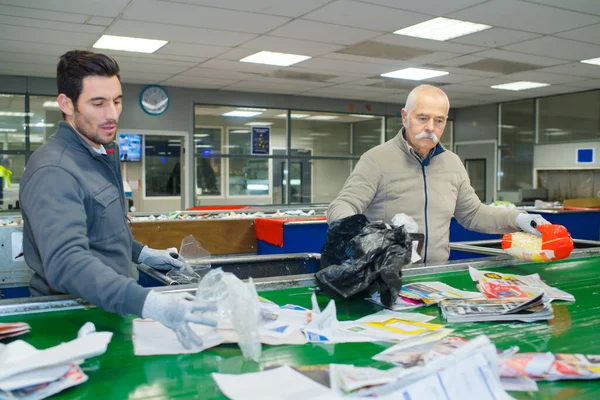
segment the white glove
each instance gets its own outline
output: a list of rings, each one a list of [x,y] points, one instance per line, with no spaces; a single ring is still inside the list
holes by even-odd
[[[217,311],[216,305],[197,300],[193,295],[186,293],[161,294],[151,290],[145,301],[142,312],[142,317],[152,319],[161,323],[175,332],[182,345],[187,349],[191,348],[191,341],[202,347],[202,339],[190,328],[189,323],[195,323],[214,327],[218,322],[212,318],[205,317],[201,314],[206,311]]]
[[[173,268],[180,268],[185,267],[184,258],[179,255],[176,248],[169,248],[165,250],[159,250],[150,248],[146,245],[139,254],[138,263],[142,263],[161,271],[167,271]]]
[[[522,231],[539,236],[541,236],[541,232],[536,229],[537,225],[551,224],[541,216],[537,214],[519,213],[516,218],[516,224]]]

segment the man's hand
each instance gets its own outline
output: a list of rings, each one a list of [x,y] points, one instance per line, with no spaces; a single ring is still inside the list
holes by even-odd
[[[218,324],[213,318],[205,317],[201,313],[208,311],[217,311],[216,305],[197,300],[193,295],[186,293],[160,294],[152,290],[148,295],[144,304],[142,313],[142,317],[152,319],[161,323],[175,332],[179,340],[185,348],[190,349],[192,342],[199,346],[202,346],[202,339],[190,328],[189,323],[203,324],[209,326],[214,327]]]
[[[522,213],[516,216],[516,224],[522,231],[539,236],[541,236],[541,232],[536,229],[537,225],[551,224],[541,216],[537,214],[530,214]]]
[[[138,261],[139,262],[161,271],[167,271],[173,268],[181,268],[185,266],[184,259],[178,253],[176,248],[169,248],[165,250],[159,250],[150,248],[146,245],[140,253]]]

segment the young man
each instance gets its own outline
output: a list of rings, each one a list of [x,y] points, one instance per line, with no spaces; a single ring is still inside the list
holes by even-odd
[[[201,339],[190,329],[189,322],[215,326],[215,321],[202,315],[203,311],[215,310],[215,306],[200,302],[188,294],[161,294],[142,287],[132,278],[131,262],[142,263],[161,270],[184,266],[181,261],[170,256],[177,249],[155,250],[134,240],[127,222],[127,212],[120,169],[119,150],[114,143],[122,107],[122,93],[118,65],[112,57],[87,51],[70,51],[61,56],[57,67],[58,103],[63,113],[64,120],[45,145],[32,154],[20,183],[20,198],[24,223],[24,254],[26,262],[35,272],[29,284],[32,296],[68,293],[79,296],[97,306],[120,315],[132,314],[156,320],[175,331],[179,339],[185,347],[190,347],[190,340],[201,345]]]
[[[361,158],[336,199],[329,204],[326,218],[330,222],[355,214],[364,214],[371,220],[382,220],[388,224],[396,213],[405,213],[414,219],[425,236],[423,261],[446,261],[449,256],[449,229],[453,215],[461,225],[468,229],[486,233],[509,233],[518,229],[540,235],[531,223],[542,224],[549,223],[539,215],[530,215],[518,210],[494,208],[481,203],[470,183],[467,173],[459,157],[441,146],[439,141],[444,131],[450,106],[448,98],[442,90],[430,85],[421,85],[411,91],[402,112],[403,128],[395,138],[366,152]]]

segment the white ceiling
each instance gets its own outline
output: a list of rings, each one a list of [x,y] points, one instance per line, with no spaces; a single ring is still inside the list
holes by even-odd
[[[414,82],[384,80],[379,74],[407,67],[421,67],[446,70],[450,75],[429,80],[432,84],[440,84],[449,94],[453,108],[600,88],[600,66],[581,64],[579,60],[600,57],[600,0],[213,0],[0,0],[0,74],[54,77],[58,57],[69,49],[89,49],[102,34],[169,40],[168,44],[152,55],[110,51],[121,65],[123,82],[253,92],[281,93],[309,96],[402,103]],[[394,35],[393,31],[437,17],[442,16],[493,25],[492,29],[444,42]],[[242,58],[261,50],[284,52],[313,56],[309,60],[284,68],[238,62]],[[361,48],[388,45],[420,50],[417,56],[401,60],[351,54],[351,47],[368,41]],[[518,92],[495,90],[489,86],[517,80],[530,80],[551,83],[550,87]],[[501,69],[496,63],[502,62],[521,67],[518,71]],[[296,72],[295,79],[281,72]],[[321,74],[309,80],[307,74]],[[496,66],[490,69],[482,64]]]

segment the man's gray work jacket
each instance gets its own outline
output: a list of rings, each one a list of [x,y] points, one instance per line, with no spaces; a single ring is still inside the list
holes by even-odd
[[[127,209],[123,191],[118,149],[114,144],[106,147],[108,155],[99,154],[77,134],[69,124],[60,121],[58,129],[41,148],[34,152],[28,162],[20,184],[20,201],[24,223],[23,251],[27,264],[35,272],[30,282],[30,289],[33,296],[69,293],[80,297],[105,310],[123,315],[130,314],[141,315],[144,302],[149,290],[142,287],[132,278],[131,260],[137,262],[143,245],[133,239],[127,220]]]

